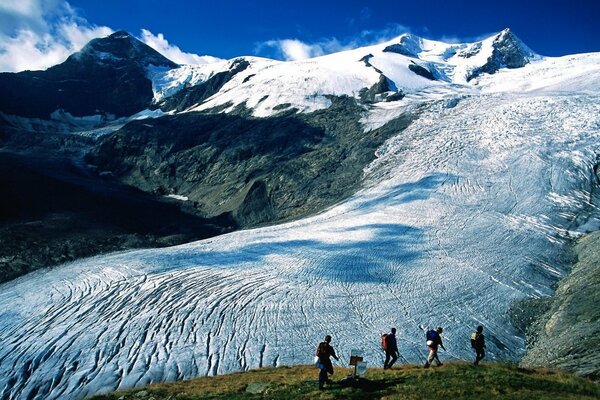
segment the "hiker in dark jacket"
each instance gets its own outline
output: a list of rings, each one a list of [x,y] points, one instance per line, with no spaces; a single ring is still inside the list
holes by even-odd
[[[435,359],[437,366],[443,365],[439,359],[438,354],[438,346],[446,351],[446,350],[442,343],[441,334],[444,330],[439,326],[435,331],[433,330],[428,331],[426,335],[429,352],[428,358],[424,366],[426,369],[430,366]]]
[[[393,364],[397,361],[398,357],[398,352],[397,341],[395,336],[396,330],[395,328],[391,328],[391,333],[387,334],[384,339],[385,347],[384,349],[386,354],[386,358],[384,364],[384,369],[388,369],[392,367]]]
[[[473,365],[478,365],[481,360],[485,357],[485,338],[483,334],[483,326],[479,325],[476,331],[471,334],[471,347],[475,350],[476,354],[476,358]]]
[[[319,344],[317,348],[316,355],[318,358],[317,366],[320,370],[319,377],[319,389],[323,389],[324,383],[328,381],[328,374],[334,374],[333,367],[330,357],[332,357],[339,361],[339,359],[335,353],[335,351],[330,344],[332,337],[329,335],[327,335],[324,341]]]

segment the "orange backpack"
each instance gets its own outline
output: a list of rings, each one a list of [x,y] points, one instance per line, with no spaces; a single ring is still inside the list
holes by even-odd
[[[386,333],[381,336],[381,347],[383,351],[387,350],[387,338],[388,334]]]

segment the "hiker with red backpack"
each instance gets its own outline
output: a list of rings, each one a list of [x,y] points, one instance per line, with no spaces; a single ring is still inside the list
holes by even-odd
[[[388,369],[392,367],[393,364],[397,361],[399,353],[398,351],[397,342],[395,335],[396,331],[396,328],[391,328],[391,333],[386,334],[382,335],[382,348],[385,352],[386,356],[384,364],[384,369]]]
[[[330,344],[332,337],[329,335],[327,335],[324,341],[319,344],[316,351],[316,355],[318,358],[316,365],[320,370],[319,377],[319,389],[322,390],[325,382],[329,382],[328,373],[332,375],[334,373],[333,368],[332,362],[330,357],[332,357],[339,361],[334,349]]]
[[[476,332],[471,333],[471,347],[475,350],[476,354],[476,358],[473,365],[478,365],[481,360],[485,357],[485,338],[483,334],[483,326],[479,325],[476,330]]]
[[[433,361],[436,361],[437,366],[443,365],[439,359],[438,354],[438,346],[446,351],[446,350],[442,343],[441,334],[443,330],[440,326],[435,330],[431,330],[427,331],[426,335],[427,345],[429,349],[429,353],[428,358],[423,368],[429,368]]]

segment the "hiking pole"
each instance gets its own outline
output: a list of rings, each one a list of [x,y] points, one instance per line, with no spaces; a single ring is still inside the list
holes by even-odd
[[[409,364],[408,360],[398,351],[398,355],[400,359],[401,358],[405,364]]]

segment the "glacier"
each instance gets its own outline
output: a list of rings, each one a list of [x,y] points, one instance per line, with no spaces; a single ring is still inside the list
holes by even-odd
[[[264,367],[312,363],[316,343],[329,333],[344,366],[352,349],[361,349],[369,366],[382,366],[384,355],[379,348],[381,334],[396,326],[401,362],[424,362],[426,351],[424,331],[442,325],[447,352],[440,355],[445,359],[472,359],[468,334],[479,324],[485,325],[489,359],[516,361],[525,353],[524,337],[511,325],[508,309],[515,300],[552,295],[552,286],[567,272],[571,261],[566,251],[571,240],[587,230],[600,228],[599,185],[596,169],[600,161],[600,53],[552,58],[535,58],[527,66],[480,75],[466,84],[462,73],[477,64],[471,59],[442,66],[442,61],[472,48],[422,41],[422,59],[435,64],[450,81],[431,81],[399,71],[411,62],[404,55],[384,53],[384,44],[366,49],[373,53],[372,64],[385,72],[407,95],[402,101],[371,104],[360,118],[366,133],[411,110],[420,117],[377,150],[376,158],[364,171],[362,187],[355,195],[315,216],[275,226],[246,230],[170,248],[136,250],[95,257],[32,273],[0,286],[0,399],[81,399],[89,395],[158,382]],[[365,48],[293,63],[257,59],[203,104],[186,111],[209,109],[228,104],[245,104],[256,117],[274,115],[276,105],[288,102],[304,113],[328,107],[328,95],[358,95],[359,90],[377,82],[381,75],[360,60]],[[195,68],[151,71],[156,99],[191,84],[199,83],[225,67],[228,61]],[[148,111],[139,117],[161,117]]]
[[[512,327],[507,311],[514,300],[551,295],[551,285],[567,271],[564,248],[582,225],[598,223],[598,183],[594,171],[600,152],[600,97],[584,94],[561,95],[500,93],[466,97],[459,101],[433,100],[425,113],[404,132],[386,142],[365,172],[364,188],[350,199],[314,217],[270,227],[237,232],[172,248],[131,251],[87,259],[46,271],[34,273],[0,286],[0,383],[2,399],[79,399],[91,394],[150,383],[269,366],[311,363],[315,345],[326,334],[332,335],[343,366],[351,349],[362,349],[369,365],[380,365],[384,356],[378,347],[379,335],[395,325],[403,361],[419,362],[425,359],[424,332],[428,327],[443,326],[447,353],[441,354],[444,359],[471,359],[468,334],[478,323],[487,327],[489,359],[516,360],[524,353],[524,338]]]

